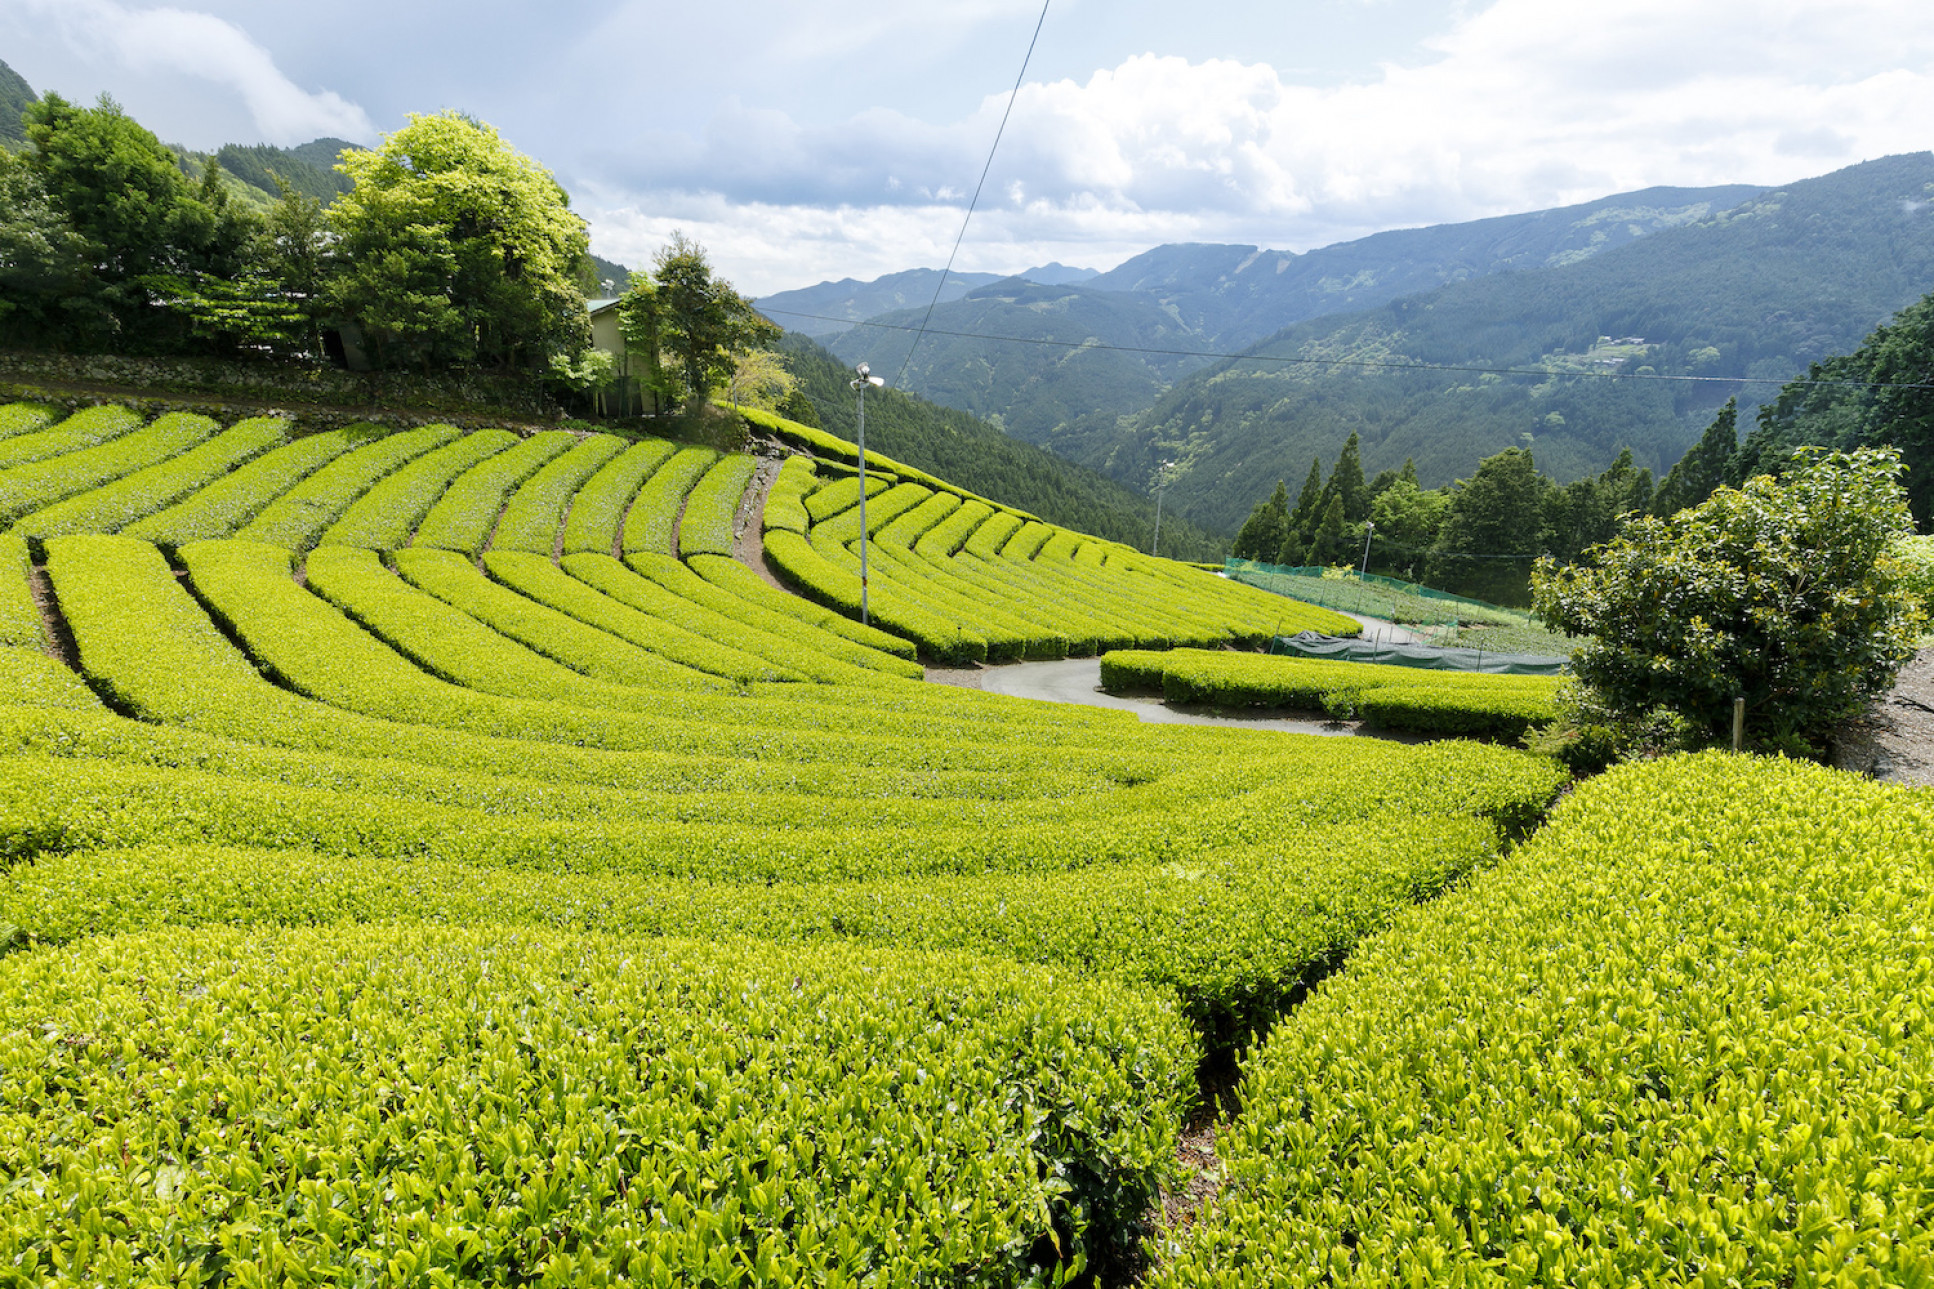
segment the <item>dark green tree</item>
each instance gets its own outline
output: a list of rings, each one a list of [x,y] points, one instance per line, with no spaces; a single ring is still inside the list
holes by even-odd
[[[1906,469],[1906,487],[1911,513],[1924,531],[1934,519],[1934,294],[1929,294],[1872,333],[1854,357],[1872,386],[1863,391],[1865,408],[1862,442],[1868,445],[1898,449]]]
[[[1285,482],[1279,481],[1271,497],[1256,505],[1236,536],[1231,552],[1234,558],[1262,561],[1274,561],[1288,531],[1288,502]]]
[[[1326,504],[1315,530],[1303,562],[1311,566],[1332,566],[1352,563],[1356,548],[1352,528],[1346,523],[1343,499],[1340,494],[1332,494]]]
[[[1704,742],[1728,738],[1735,697],[1747,702],[1747,728],[1756,746],[1787,752],[1819,751],[1835,726],[1888,686],[1914,648],[1921,625],[1919,610],[1886,553],[1890,542],[1910,531],[1897,451],[1860,450],[1848,454],[1803,449],[1778,479],[1763,474],[1669,517],[1640,516],[1588,566],[1541,561],[1536,575],[1535,608],[1550,628],[1586,639],[1572,657],[1577,678],[1616,720],[1634,724],[1661,706],[1681,716]]]
[[[1728,468],[1739,447],[1736,423],[1737,413],[1736,399],[1729,399],[1699,440],[1668,472],[1657,488],[1650,507],[1652,513],[1663,516],[1702,503],[1717,487],[1726,486]]]
[[[1322,513],[1323,493],[1323,477],[1319,458],[1313,458],[1310,471],[1300,492],[1294,510],[1288,514],[1284,543],[1295,548],[1296,558],[1290,564],[1298,564],[1306,552]]]
[[[94,108],[83,108],[51,93],[25,110],[23,121],[29,146],[23,160],[64,241],[78,252],[85,270],[69,287],[84,304],[40,310],[44,317],[69,323],[52,340],[129,347],[165,345],[183,330],[174,313],[149,308],[152,280],[192,267],[182,259],[182,233],[210,233],[208,212],[185,212],[190,191],[172,152],[105,95]]]
[[[676,231],[670,243],[657,254],[652,275],[652,308],[658,344],[679,377],[679,398],[703,400],[730,378],[738,355],[752,349],[777,343],[784,331],[757,312],[749,300],[737,293],[727,281],[715,277],[702,247]]]
[[[1361,467],[1359,436],[1353,430],[1342,447],[1325,490],[1340,497],[1343,504],[1343,515],[1346,525],[1359,526],[1370,514],[1370,492]]]
[[[1505,605],[1528,605],[1530,565],[1539,552],[1545,497],[1553,485],[1537,472],[1530,450],[1515,447],[1483,460],[1473,477],[1456,488],[1426,567],[1426,581],[1441,589]]]
[[[1631,450],[1627,447],[1604,473],[1547,490],[1544,499],[1544,528],[1542,539],[1545,552],[1562,562],[1574,561],[1590,548],[1614,538],[1629,515],[1647,512],[1654,494],[1650,471],[1635,468]]]
[[[118,322],[99,296],[95,262],[88,242],[71,229],[46,192],[40,176],[23,160],[0,148],[0,332],[10,343],[31,346],[78,337],[112,335]]]

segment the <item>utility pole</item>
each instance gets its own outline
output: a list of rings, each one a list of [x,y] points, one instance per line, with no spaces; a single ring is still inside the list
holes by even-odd
[[[857,422],[858,471],[860,526],[860,547],[859,551],[862,624],[870,625],[868,594],[868,571],[866,502],[867,498],[866,457],[864,434],[864,395],[868,387],[883,387],[884,379],[871,376],[869,365],[862,361],[856,368],[856,377],[850,384],[856,392],[858,401]]]
[[[1159,540],[1163,493],[1169,478],[1169,472],[1173,465],[1174,461],[1163,461],[1158,468],[1155,494],[1157,505],[1154,527],[1154,537],[1151,547],[1151,556],[1159,556]]]

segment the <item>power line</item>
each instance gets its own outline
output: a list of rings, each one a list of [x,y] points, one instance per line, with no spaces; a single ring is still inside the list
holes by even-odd
[[[918,332],[914,344],[925,334],[1071,349],[1095,349],[1116,352],[1336,367],[1550,377],[1569,376],[1606,379],[1737,385],[1747,383],[1871,388],[1934,389],[1934,382],[1907,383],[1828,379],[1728,376],[1596,371],[1554,371],[1543,368],[1521,368],[1362,359],[1342,359],[1122,345],[1089,340],[1073,341],[935,329],[923,324],[917,327],[760,306],[760,312],[839,323],[847,326]]]
[[[898,388],[936,306],[979,199],[1000,141],[1022,84],[1051,1],[1045,0],[1008,102],[962,224],[920,328],[909,348],[893,384]]]

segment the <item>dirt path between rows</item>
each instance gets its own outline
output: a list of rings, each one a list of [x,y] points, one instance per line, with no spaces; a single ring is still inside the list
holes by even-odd
[[[763,543],[763,514],[768,496],[784,461],[784,456],[766,457],[762,455],[761,463],[743,497],[735,521],[737,529],[733,554],[736,559],[750,568],[773,587],[791,594],[791,589],[778,579],[767,564]]]
[[[1934,786],[1934,645],[1923,649],[1899,673],[1893,690],[1872,704],[1865,716],[1840,728],[1831,762],[1838,767],[1870,775],[1878,781],[1911,786]]]

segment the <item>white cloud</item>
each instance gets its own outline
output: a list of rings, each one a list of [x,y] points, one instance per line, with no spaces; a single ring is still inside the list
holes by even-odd
[[[1567,203],[1643,186],[1785,181],[1887,153],[1920,150],[1934,141],[1934,7],[1891,0],[1712,2],[1641,0],[1589,9],[1541,0],[1497,0],[1430,42],[1427,55],[1350,84],[1298,85],[1267,64],[1138,55],[1086,78],[1025,85],[964,251],[1008,269],[1049,258],[1103,261],[1117,247],[1180,239],[1246,241],[1299,250],[1393,226],[1464,219]],[[713,117],[703,139],[661,133],[610,156],[608,176],[652,216],[595,215],[601,241],[621,242],[639,229],[683,223],[715,246],[720,263],[762,290],[943,260],[1007,96],[993,92],[968,118],[934,125],[877,108],[834,127],[801,126],[785,113],[730,106]]]
[[[305,91],[281,72],[271,54],[234,24],[211,14],[174,8],[135,8],[108,0],[29,0],[29,5],[86,58],[112,60],[133,73],[187,76],[220,86],[238,95],[263,140],[288,146],[326,135],[361,141],[373,141],[376,132],[364,109],[329,91]]]

